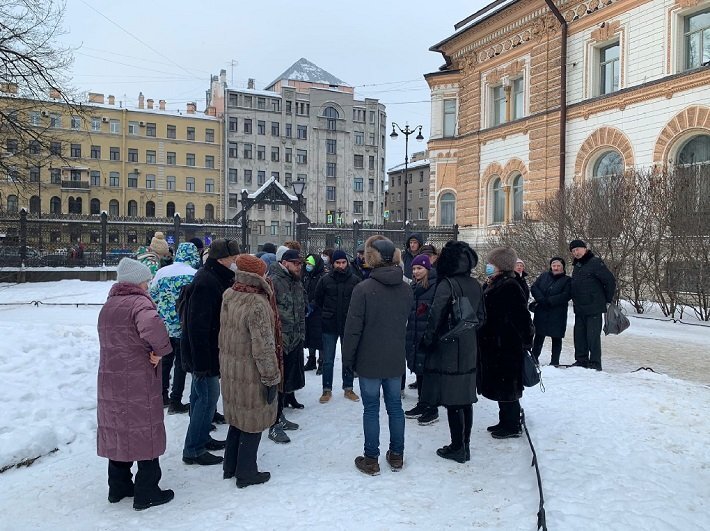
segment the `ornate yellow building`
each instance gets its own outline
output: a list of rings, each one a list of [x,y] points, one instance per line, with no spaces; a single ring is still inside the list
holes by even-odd
[[[188,103],[186,110],[176,111],[166,110],[165,100],[155,102],[140,95],[137,107],[130,107],[109,95],[105,102],[103,94],[89,93],[87,103],[69,105],[57,99],[39,102],[15,96],[16,87],[4,86],[0,103],[6,115],[29,127],[42,141],[19,137],[18,128],[6,125],[0,132],[0,150],[4,159],[3,167],[12,169],[0,184],[0,210],[12,212],[24,207],[32,213],[69,214],[99,214],[104,210],[112,217],[126,216],[151,218],[171,217],[177,212],[185,219],[213,219],[224,211],[222,138],[223,126],[221,120],[213,116],[197,113],[195,103]]]

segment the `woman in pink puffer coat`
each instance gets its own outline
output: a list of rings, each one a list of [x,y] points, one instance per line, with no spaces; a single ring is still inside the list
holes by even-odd
[[[97,454],[108,459],[109,502],[115,503],[126,497],[134,497],[133,509],[139,510],[169,502],[175,496],[172,490],[161,490],[158,485],[161,475],[158,457],[166,450],[166,436],[164,428],[160,358],[172,351],[167,331],[147,291],[151,275],[149,268],[135,260],[124,258],[118,265],[117,282],[110,290],[108,298],[99,315],[98,324],[100,355],[97,390],[98,398]],[[131,468],[135,460],[139,463],[134,486],[132,479]]]

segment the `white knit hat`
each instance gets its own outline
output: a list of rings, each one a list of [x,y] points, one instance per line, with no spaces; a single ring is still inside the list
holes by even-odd
[[[289,250],[289,248],[285,246],[282,245],[278,247],[276,254],[276,259],[277,261],[281,261],[284,253]]]
[[[139,261],[124,257],[119,263],[117,269],[117,282],[121,282],[138,285],[144,282],[148,282],[153,278],[150,269],[145,265]]]
[[[151,240],[150,246],[150,250],[151,250],[160,256],[167,256],[169,253],[169,247],[162,232],[158,231],[159,232],[155,232],[154,236]]]

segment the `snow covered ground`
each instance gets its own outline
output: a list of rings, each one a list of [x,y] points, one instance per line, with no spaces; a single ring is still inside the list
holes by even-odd
[[[259,466],[273,475],[266,485],[237,490],[233,481],[222,480],[220,467],[188,467],[180,461],[187,419],[185,415],[166,416],[168,451],[161,459],[163,472],[162,487],[175,489],[175,501],[140,513],[133,511],[129,500],[116,504],[107,503],[106,461],[95,455],[95,392],[98,351],[96,322],[100,306],[4,305],[13,302],[103,303],[111,283],[65,281],[39,284],[0,285],[0,361],[5,377],[0,389],[0,467],[45,454],[29,467],[11,468],[0,475],[0,529],[241,529],[352,529],[458,528],[534,530],[538,501],[536,480],[527,439],[493,440],[484,427],[496,422],[497,406],[483,398],[475,407],[471,462],[463,466],[437,457],[434,449],[449,442],[444,409],[441,422],[424,428],[407,419],[405,468],[397,474],[385,468],[379,477],[366,477],[355,470],[352,460],[362,451],[361,404],[348,402],[338,392],[327,406],[318,404],[321,378],[307,372],[307,387],[296,395],[307,407],[301,411],[286,410],[290,419],[301,424],[290,445],[276,445],[264,436],[259,453]],[[710,528],[710,423],[706,415],[710,408],[709,328],[632,318],[632,327],[621,336],[603,339],[605,372],[543,367],[545,391],[528,389],[522,402],[541,467],[548,527],[552,530],[689,530]],[[564,342],[563,361],[573,361],[569,336]],[[630,372],[642,365],[677,377],[643,371]],[[383,411],[382,448],[386,450],[387,430]],[[414,391],[408,391],[405,408],[415,404]],[[218,439],[226,436],[226,427],[219,426]],[[550,358],[547,344],[543,360]]]

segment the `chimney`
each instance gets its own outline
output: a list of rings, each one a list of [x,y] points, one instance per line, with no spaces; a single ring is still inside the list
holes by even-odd
[[[225,69],[221,69],[220,71],[219,80],[222,84],[225,84],[226,82],[226,71]]]
[[[90,92],[88,95],[89,102],[92,103],[104,104],[104,95],[100,93],[96,93]],[[50,93],[50,97],[54,99],[58,99],[59,97],[59,92],[54,90],[52,91],[56,92],[56,96]]]
[[[111,105],[115,105],[115,96],[113,95],[109,95],[108,98],[108,104]]]
[[[248,80],[248,84],[247,88],[250,89],[254,89],[255,87],[255,82],[254,78],[249,78]]]
[[[147,99],[147,109],[153,109],[154,101],[152,98],[148,98],[150,99]]]
[[[195,114],[196,110],[196,103],[194,102],[190,102],[188,103],[187,104],[187,114]]]
[[[138,107],[139,109],[143,109],[144,107],[144,96],[142,92],[139,93],[138,103]]]
[[[159,102],[159,110],[164,111],[166,107],[166,100],[162,99],[160,99]]]
[[[208,106],[205,112],[205,114],[213,117],[216,117],[217,113],[216,112],[216,107],[212,106]]]

